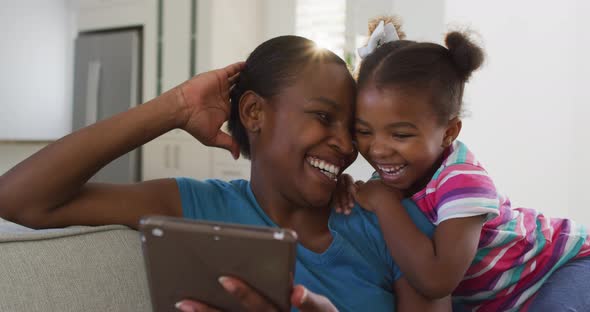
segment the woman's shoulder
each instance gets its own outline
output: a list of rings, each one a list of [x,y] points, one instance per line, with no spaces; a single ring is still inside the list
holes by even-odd
[[[190,192],[207,193],[211,192],[218,193],[224,193],[239,192],[246,191],[250,183],[246,180],[236,180],[228,181],[216,179],[197,180],[197,179],[185,177],[178,177],[174,179],[176,180],[180,190],[181,194],[184,192]]]
[[[216,179],[200,180],[182,177],[176,179],[181,200],[184,216],[193,219],[199,219],[216,220],[227,215],[231,211],[232,207],[238,206],[242,206],[249,201],[248,191],[249,187],[249,182],[245,180],[241,180],[225,181]]]
[[[345,228],[348,233],[354,233],[359,236],[363,236],[367,239],[385,242],[384,240],[380,225],[377,217],[374,213],[364,209],[357,204],[356,203],[350,215],[346,215],[334,213],[330,223],[333,228]],[[415,203],[411,199],[406,199],[401,202],[403,206],[414,223],[420,230],[429,236],[432,236],[434,232],[434,226],[420,210]]]

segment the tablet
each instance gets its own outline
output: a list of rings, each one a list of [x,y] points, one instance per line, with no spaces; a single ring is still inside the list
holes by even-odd
[[[223,289],[217,280],[221,276],[229,276],[238,278],[246,282],[272,302],[282,311],[290,311],[290,294],[292,289],[294,276],[297,238],[294,231],[278,228],[240,225],[227,223],[195,221],[178,218],[154,216],[142,218],[139,229],[142,235],[142,245],[153,308],[155,312],[166,311],[176,311],[175,304],[182,299],[194,299],[224,311],[238,311],[243,310],[237,300]]]

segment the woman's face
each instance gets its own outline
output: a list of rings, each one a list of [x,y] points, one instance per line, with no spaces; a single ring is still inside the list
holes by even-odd
[[[323,207],[328,205],[336,185],[336,179],[341,173],[356,157],[356,152],[353,148],[351,134],[355,94],[355,84],[344,65],[332,64],[313,65],[298,74],[295,83],[282,89],[279,94],[269,99],[270,105],[266,105],[264,125],[256,144],[256,162],[260,164],[256,170],[263,170],[264,178],[272,181],[273,191],[277,191],[286,199],[302,207]]]

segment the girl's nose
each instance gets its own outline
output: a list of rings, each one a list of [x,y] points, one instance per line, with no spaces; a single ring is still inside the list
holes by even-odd
[[[391,153],[391,149],[381,140],[377,138],[376,138],[370,143],[369,150],[369,156],[374,159],[381,159],[386,157],[387,156]]]

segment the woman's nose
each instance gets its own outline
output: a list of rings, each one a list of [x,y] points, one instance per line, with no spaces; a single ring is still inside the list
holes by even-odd
[[[350,129],[345,127],[338,127],[335,131],[333,136],[334,140],[333,139],[333,144],[342,154],[349,155],[356,153],[356,149],[353,143],[352,139],[352,135]]]

